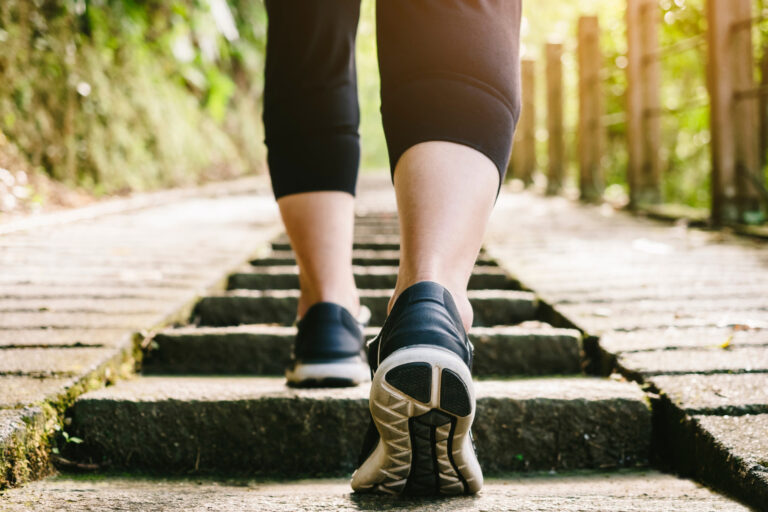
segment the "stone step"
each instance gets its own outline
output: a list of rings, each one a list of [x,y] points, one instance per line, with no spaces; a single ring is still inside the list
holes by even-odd
[[[364,226],[371,225],[369,226],[391,225],[398,225],[399,219],[398,215],[395,211],[380,212],[360,214],[356,215],[355,220],[355,226]]]
[[[282,375],[288,361],[292,342],[296,332],[295,327],[262,325],[248,325],[239,327],[209,328],[185,327],[163,331],[153,337],[152,349],[144,359],[142,369],[143,374],[165,374]],[[580,344],[582,339],[578,331],[552,328],[544,324],[515,327],[475,328],[469,334],[475,348],[473,369],[476,376],[571,374],[581,372]],[[371,338],[379,332],[377,328],[366,328],[366,337]]]
[[[357,238],[359,236],[380,235],[385,235],[398,236],[400,232],[400,226],[396,223],[391,223],[387,224],[373,225],[370,224],[356,225],[354,229],[354,234]]]
[[[399,266],[399,251],[395,250],[353,250],[353,265],[368,266]],[[260,257],[251,261],[251,264],[257,266],[281,266],[288,265],[292,266],[296,265],[295,254],[291,251],[286,250],[284,251],[272,251],[268,256]],[[496,262],[481,253],[476,262],[476,266],[498,266]]]
[[[234,290],[222,294],[202,298],[195,307],[192,318],[198,325],[209,326],[229,326],[245,324],[274,323],[284,325],[294,324],[299,294],[299,290],[256,291],[246,290]],[[481,327],[500,325],[516,324],[529,320],[535,320],[538,304],[536,297],[531,293],[527,292],[504,290],[473,290],[468,293],[474,312],[474,325]],[[386,309],[392,290],[360,290],[360,302],[370,308],[372,315],[370,325],[381,326],[386,318]]]
[[[150,470],[171,473],[241,473],[283,476],[351,474],[368,424],[368,385],[349,388],[298,390],[285,387],[283,378],[247,377],[144,377],[81,395],[70,411],[71,422],[66,431],[84,440],[82,444],[68,443],[63,455],[70,460],[93,462],[117,470]],[[651,414],[644,393],[633,383],[594,378],[558,378],[476,382],[477,414],[473,429],[479,460],[487,474],[511,471],[635,467],[647,464],[651,438]]]
[[[399,251],[400,246],[399,242],[361,242],[355,241],[353,244],[353,249],[360,250],[371,250],[394,251]],[[272,242],[271,246],[274,251],[287,251],[291,250],[291,245],[287,242],[274,241],[276,242]]]
[[[446,498],[415,498],[395,500],[373,495],[352,495],[348,478],[290,481],[268,481],[241,479],[221,481],[191,477],[168,480],[143,476],[110,476],[97,479],[72,475],[47,479],[4,493],[3,510],[9,512],[27,512],[32,504],[40,511],[80,512],[85,510],[114,511],[162,510],[167,512],[216,511],[293,512],[297,510],[352,512],[363,510],[385,510],[447,512],[474,510],[517,510],[545,512],[602,512],[608,510],[655,512],[748,512],[748,508],[689,480],[651,470],[604,472],[584,471],[566,474],[537,474],[526,476],[486,479],[482,492],[476,496]]]
[[[358,235],[354,237],[353,244],[353,249],[364,250],[399,250],[400,246],[400,240],[398,235],[368,234],[366,235]],[[274,240],[271,244],[272,249],[276,251],[282,251],[291,250],[290,242],[287,237],[281,236]]]
[[[251,289],[255,290],[286,289],[295,289],[299,287],[298,266],[254,266],[250,265],[229,276],[228,289]],[[353,266],[356,284],[359,289],[393,289],[396,284],[398,270],[396,266]],[[520,289],[519,283],[508,276],[504,270],[499,267],[476,267],[469,281],[469,289]]]

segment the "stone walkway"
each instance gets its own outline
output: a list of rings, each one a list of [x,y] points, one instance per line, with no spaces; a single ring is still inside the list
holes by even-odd
[[[252,179],[189,190],[151,194],[2,225],[0,240],[0,486],[17,484],[45,473],[48,467],[47,437],[58,424],[62,413],[80,393],[133,373],[138,353],[133,334],[186,320],[198,295],[224,286],[223,277],[256,253],[275,232],[278,222],[277,212],[265,179]]]
[[[590,371],[606,374],[614,371],[643,384],[653,402],[655,451],[657,463],[739,496],[761,509],[768,509],[768,245],[762,241],[642,219],[604,208],[578,205],[561,198],[546,199],[529,194],[504,194],[499,199],[488,234],[487,251],[527,287],[535,291],[551,308],[547,318],[558,327],[577,327],[588,335],[584,347]]]
[[[653,471],[642,472],[599,473],[564,475],[539,475],[488,480],[480,496],[434,499],[398,499],[389,497],[357,495],[350,493],[348,479],[325,480],[317,479],[290,482],[228,481],[201,479],[185,479],[109,478],[103,479],[62,477],[33,484],[7,494],[2,511],[20,512],[29,510],[67,512],[157,512],[223,512],[368,511],[454,512],[471,510],[484,511],[566,512],[600,511],[649,512],[747,512],[747,508],[691,482]]]
[[[0,316],[0,487],[45,474],[51,438],[62,475],[5,492],[0,498],[12,510],[221,510],[372,509],[405,510],[746,510],[743,506],[687,480],[652,470],[648,466],[684,472],[761,508],[765,503],[765,437],[768,311],[761,289],[768,281],[765,245],[721,234],[689,230],[568,202],[503,191],[469,287],[477,322],[470,335],[476,347],[478,418],[474,430],[480,460],[491,481],[479,498],[407,502],[350,495],[347,480],[295,480],[309,476],[346,476],[352,471],[367,417],[367,389],[289,390],[280,376],[288,355],[297,293],[296,262],[277,226],[276,207],[263,181],[232,195],[233,190],[177,197],[173,201],[16,231],[1,237]],[[360,188],[354,259],[356,279],[373,314],[372,337],[383,320],[399,257],[393,196],[388,176],[363,176]],[[122,476],[146,471],[185,478],[160,481]],[[100,479],[78,477],[71,470],[100,472]],[[283,480],[272,484],[247,479],[256,475]],[[530,477],[509,477],[509,471],[525,471]]]

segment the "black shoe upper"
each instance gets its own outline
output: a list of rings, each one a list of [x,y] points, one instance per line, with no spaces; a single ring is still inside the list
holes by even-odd
[[[297,324],[297,332],[291,357],[292,363],[320,363],[364,355],[364,336],[360,325],[350,312],[342,306],[331,302],[321,302],[313,305],[309,308]]]
[[[472,347],[455,303],[449,291],[437,282],[423,281],[410,286],[397,299],[378,336],[368,343],[368,359],[373,373],[385,358],[400,348],[416,345],[431,345],[446,348],[460,356],[471,370],[472,364]]]

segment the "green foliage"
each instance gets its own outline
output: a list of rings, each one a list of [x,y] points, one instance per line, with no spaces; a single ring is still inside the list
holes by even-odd
[[[671,113],[662,118],[662,154],[663,194],[666,202],[683,204],[696,207],[709,207],[710,201],[709,183],[711,166],[708,97],[706,82],[706,45],[700,44],[687,50],[670,54],[662,59],[662,106]],[[703,44],[705,28],[704,0],[661,0],[658,14],[663,21],[660,32],[660,47],[665,48],[682,41],[699,37]]]
[[[362,164],[363,169],[379,169],[388,167],[388,157],[385,140],[381,123],[378,63],[376,53],[375,0],[363,0],[361,4],[361,15],[357,37],[357,52],[358,88],[360,101],[361,119],[360,132],[361,136]]]
[[[607,184],[626,188],[626,170],[628,162],[626,147],[626,123],[621,119],[626,107],[626,26],[624,1],[602,0],[575,2],[564,0],[544,0],[525,4],[523,38],[528,56],[538,60],[539,83],[537,100],[539,105],[545,105],[543,44],[551,39],[565,44],[563,63],[566,94],[565,117],[569,136],[570,171],[574,182],[576,147],[575,129],[578,114],[577,65],[575,60],[577,19],[582,15],[598,15],[601,27],[601,49],[603,53],[603,82],[604,110],[608,121],[603,166]],[[710,175],[709,130],[706,83],[706,46],[701,45],[671,54],[662,59],[662,105],[669,113],[662,117],[662,155],[663,193],[666,201],[699,207],[710,205],[709,180]],[[660,27],[660,44],[662,48],[704,34],[705,27],[704,0],[658,0],[658,7],[654,14],[663,20]],[[546,131],[540,138],[538,153],[542,164],[546,164]],[[539,126],[546,126],[546,110],[540,107],[537,117]]]
[[[105,192],[194,183],[206,177],[241,174],[264,165],[259,107],[265,27],[262,3],[242,1],[231,11],[224,0],[4,0],[0,5],[0,130],[26,157],[32,166],[41,168],[59,180]],[[234,12],[234,28],[226,25],[226,13]]]
[[[264,153],[260,109],[267,22],[263,2],[256,0],[3,0],[0,4],[0,140],[10,141],[31,164],[58,179],[105,192],[193,183],[208,176],[236,175],[263,167]],[[524,3],[523,56],[537,59],[537,152],[542,170],[546,162],[546,121],[543,49],[548,40],[564,42],[565,118],[571,183],[575,182],[577,103],[576,26],[579,15],[597,14],[600,18],[604,76],[603,87],[607,120],[604,168],[612,193],[626,189],[626,124],[621,120],[626,98],[626,33],[624,0],[544,0]],[[706,208],[710,200],[709,112],[707,106],[705,44],[662,58],[662,106],[670,112],[662,117],[663,192],[665,201]],[[380,118],[379,81],[376,56],[374,0],[363,0],[358,34],[357,59],[364,168],[386,168],[388,159]],[[662,48],[705,32],[704,0],[657,0],[661,23],[660,40]],[[762,48],[768,34],[768,23],[760,22],[754,31],[756,48]],[[763,0],[755,0],[756,13],[763,9]]]

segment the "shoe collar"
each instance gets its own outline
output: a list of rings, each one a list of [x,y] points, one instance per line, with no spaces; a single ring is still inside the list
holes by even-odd
[[[390,318],[396,317],[402,309],[414,302],[431,299],[445,306],[449,312],[458,330],[469,347],[470,368],[474,353],[474,346],[471,342],[461,321],[460,314],[450,291],[442,285],[433,281],[420,281],[406,288],[397,298],[378,335],[366,343],[366,351],[371,368],[375,371],[380,363],[381,336],[386,333],[390,325]]]

